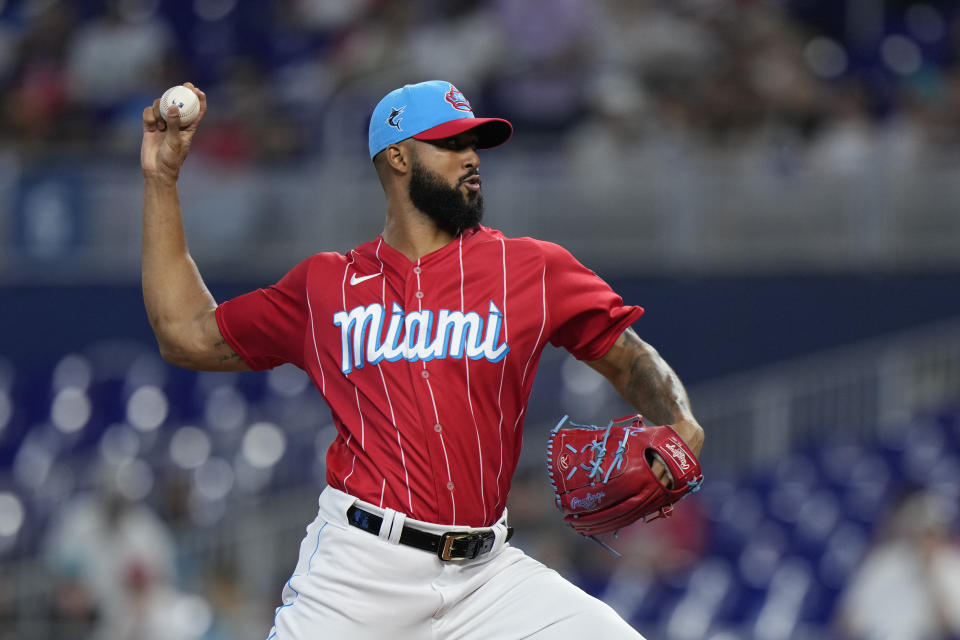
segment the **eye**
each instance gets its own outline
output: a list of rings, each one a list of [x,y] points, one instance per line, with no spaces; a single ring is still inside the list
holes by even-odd
[[[434,141],[433,144],[446,150],[455,151],[461,151],[468,148],[475,148],[477,143],[476,139],[472,137],[465,137],[457,136]]]

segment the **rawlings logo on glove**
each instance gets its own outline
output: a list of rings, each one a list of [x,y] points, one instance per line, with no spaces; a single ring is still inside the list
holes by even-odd
[[[564,514],[564,520],[579,533],[589,536],[615,531],[641,519],[646,521],[670,515],[674,503],[700,488],[703,478],[699,462],[687,445],[670,426],[646,426],[639,414],[612,421],[606,427],[574,425],[562,428],[567,419],[566,415],[550,433],[547,449],[547,473],[555,494],[556,504]],[[651,468],[653,460],[659,460],[666,468],[671,480],[669,486],[663,486]]]

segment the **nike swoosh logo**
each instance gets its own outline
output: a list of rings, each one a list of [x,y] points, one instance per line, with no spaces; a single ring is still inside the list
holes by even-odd
[[[383,274],[380,272],[364,276],[358,277],[357,274],[352,274],[350,281],[351,286],[354,286],[368,280],[377,277]]]

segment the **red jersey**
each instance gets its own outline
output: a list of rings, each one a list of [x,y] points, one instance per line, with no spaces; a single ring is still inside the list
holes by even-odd
[[[251,369],[262,370],[290,362],[306,371],[330,407],[338,434],[327,453],[327,481],[330,486],[419,520],[451,525],[490,526],[502,514],[520,450],[524,413],[541,353],[547,342],[565,348],[580,360],[597,360],[607,352],[622,332],[644,312],[640,307],[626,306],[607,284],[558,245],[529,238],[508,238],[498,231],[480,226],[465,232],[448,245],[413,262],[378,238],[345,254],[321,253],[304,260],[272,287],[251,292],[219,305],[215,315],[224,338]]]

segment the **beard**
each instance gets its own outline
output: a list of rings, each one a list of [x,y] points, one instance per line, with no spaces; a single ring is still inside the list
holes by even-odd
[[[483,215],[483,198],[479,192],[471,192],[465,197],[458,187],[451,187],[438,175],[429,171],[418,162],[414,164],[409,185],[409,196],[414,206],[430,218],[438,228],[454,237],[458,237],[464,230],[472,228],[479,224]],[[465,178],[477,174],[471,171]]]

